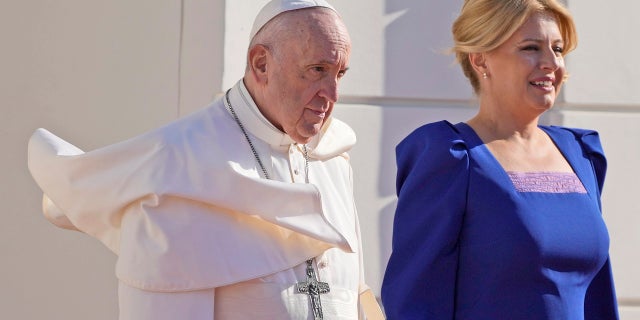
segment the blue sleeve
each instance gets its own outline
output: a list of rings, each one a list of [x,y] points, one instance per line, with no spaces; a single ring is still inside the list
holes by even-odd
[[[614,319],[619,319],[617,304],[610,259],[608,259],[592,281],[587,291],[585,299],[585,320]],[[592,164],[593,171],[597,181],[599,193],[598,198],[600,198],[605,178],[607,166],[605,155],[597,132],[588,130],[570,129],[579,137],[585,154],[588,157]]]
[[[619,318],[614,284],[613,279],[610,259],[607,259],[601,269],[596,275],[589,286],[585,297],[584,312],[586,320],[615,319]],[[581,147],[582,156],[588,159],[591,164],[594,179],[598,189],[597,199],[600,206],[600,198],[604,184],[607,166],[606,158],[600,140],[599,135],[596,131],[590,130],[560,127],[549,127],[559,134],[570,132],[572,135],[572,140],[578,141]]]
[[[458,257],[458,238],[466,205],[469,164],[466,146],[450,124],[440,123],[427,125],[417,130],[400,143],[396,150],[398,171],[397,178],[398,203],[394,219],[393,232],[392,253],[386,270],[382,288],[382,301],[389,320],[432,319],[452,319],[454,314],[454,306]]]
[[[615,290],[611,268],[610,260],[608,258],[607,260],[601,269],[591,283],[587,291],[585,299],[585,320],[594,320],[609,319],[607,320],[619,319]]]
[[[588,157],[592,164],[594,174],[596,178],[600,194],[601,195],[606,174],[607,166],[606,158],[600,141],[599,135],[596,131],[576,129],[569,129],[580,137],[581,144],[585,154]]]

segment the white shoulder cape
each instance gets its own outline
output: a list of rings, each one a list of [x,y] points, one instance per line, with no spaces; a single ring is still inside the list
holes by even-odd
[[[254,166],[252,155],[246,153],[246,146],[238,147],[244,140],[220,99],[211,106],[159,129],[125,141],[86,153],[44,129],[38,129],[29,140],[28,165],[33,177],[44,193],[45,216],[60,227],[75,228],[96,238],[118,255],[116,274],[120,280],[132,286],[147,290],[172,292],[215,287],[259,277],[290,268],[332,247],[352,252],[358,248],[357,231],[340,229],[325,217],[323,200],[316,186],[309,184],[294,184],[262,179],[246,173]],[[323,131],[313,156],[317,158],[344,156],[355,142],[355,133],[345,124],[333,118]]]

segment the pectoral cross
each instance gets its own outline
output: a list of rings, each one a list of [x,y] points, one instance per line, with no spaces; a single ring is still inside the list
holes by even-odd
[[[318,281],[313,266],[313,259],[312,259],[306,261],[307,266],[306,269],[307,282],[300,282],[296,284],[296,292],[306,294],[309,296],[311,307],[313,311],[314,316],[314,320],[322,320],[323,316],[321,303],[320,296],[322,294],[326,294],[330,292],[330,288],[328,283]]]

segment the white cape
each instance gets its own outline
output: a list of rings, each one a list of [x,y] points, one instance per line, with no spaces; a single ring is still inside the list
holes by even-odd
[[[44,129],[37,129],[29,143],[28,165],[33,177],[44,193],[45,216],[61,227],[78,229],[98,239],[119,256],[116,271],[117,277],[126,284],[145,290],[170,292],[212,288],[260,277],[290,268],[333,247],[352,252],[359,247],[357,226],[329,220],[324,211],[331,207],[331,203],[324,203],[318,188],[311,184],[295,184],[262,179],[256,174],[253,156],[245,151],[244,138],[221,101],[217,100],[209,107],[161,128],[126,141],[86,153]],[[311,157],[318,159],[341,156],[355,143],[355,133],[346,125],[333,118],[319,136]]]

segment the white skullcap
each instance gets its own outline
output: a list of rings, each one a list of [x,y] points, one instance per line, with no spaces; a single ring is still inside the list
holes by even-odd
[[[263,26],[272,19],[279,14],[288,11],[316,7],[324,7],[336,11],[329,3],[324,0],[270,0],[260,11],[256,17],[253,24],[250,35],[250,41],[254,37]]]

